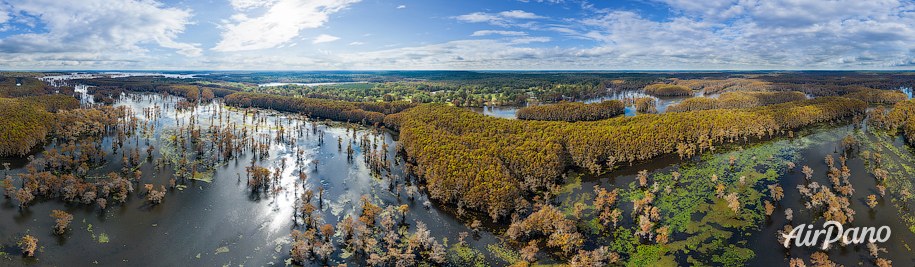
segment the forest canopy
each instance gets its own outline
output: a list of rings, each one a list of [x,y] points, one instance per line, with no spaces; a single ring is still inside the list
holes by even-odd
[[[752,108],[732,110],[728,112],[706,111],[641,115],[633,117],[620,117],[601,121],[572,123],[562,122],[511,120],[490,117],[467,110],[438,104],[425,104],[388,118],[387,124],[399,126],[402,146],[410,162],[415,165],[415,173],[425,179],[432,197],[461,206],[487,211],[492,218],[507,216],[523,197],[554,185],[565,170],[572,166],[598,173],[622,163],[631,163],[674,152],[684,156],[694,155],[710,149],[716,144],[769,137],[811,124],[837,120],[864,113],[867,106],[864,102],[846,98],[824,97],[816,99]]]
[[[49,132],[50,124],[53,120],[52,114],[46,111],[42,105],[19,100],[18,99],[0,98],[0,125],[4,125],[0,129],[0,156],[22,156],[27,154],[36,145],[42,143]]]
[[[688,87],[680,85],[658,83],[660,84],[653,84],[649,85],[644,88],[644,93],[655,96],[687,96],[692,94],[692,90]]]
[[[697,97],[686,99],[676,105],[668,107],[667,112],[678,112],[713,109],[724,109],[747,108],[803,100],[807,97],[802,93],[794,91],[788,92],[728,92],[721,94],[718,98],[702,97]]]
[[[587,104],[579,102],[565,102],[554,104],[533,106],[522,108],[517,111],[517,118],[524,120],[566,121],[568,122],[583,121],[591,121],[607,119],[625,113],[625,106],[620,100],[609,100],[596,103]]]

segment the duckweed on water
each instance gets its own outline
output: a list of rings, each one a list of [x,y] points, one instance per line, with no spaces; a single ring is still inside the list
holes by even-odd
[[[883,185],[887,191],[887,196],[899,211],[899,216],[908,227],[909,231],[915,233],[915,215],[908,211],[915,198],[912,193],[915,192],[915,186],[909,178],[915,177],[915,158],[907,147],[900,148],[895,145],[896,138],[879,132],[858,132],[855,136],[861,143],[862,148],[859,154],[866,162],[868,173],[874,176],[878,183]]]
[[[749,249],[745,238],[752,232],[758,231],[765,219],[763,200],[770,198],[767,186],[774,184],[788,171],[788,162],[798,162],[802,149],[837,138],[835,133],[818,133],[806,137],[789,140],[779,140],[743,148],[737,147],[730,152],[714,154],[708,153],[702,156],[702,161],[684,163],[668,172],[650,174],[645,185],[641,185],[639,181],[634,181],[620,191],[621,203],[636,203],[645,199],[652,199],[648,205],[656,208],[657,215],[649,215],[647,222],[638,220],[640,211],[624,211],[623,223],[614,229],[602,225],[596,217],[600,214],[588,200],[594,198],[587,191],[568,198],[562,206],[567,216],[575,212],[575,205],[583,205],[583,213],[591,218],[580,223],[580,228],[588,229],[589,234],[596,235],[597,245],[603,245],[629,256],[627,265],[638,266],[674,266],[678,262],[687,262],[694,265],[719,265],[730,266],[746,264],[756,253]],[[668,230],[664,241],[657,240],[657,232]],[[712,257],[696,257],[699,255],[716,255]]]

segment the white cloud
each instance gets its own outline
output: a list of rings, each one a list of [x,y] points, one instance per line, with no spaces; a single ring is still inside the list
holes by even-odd
[[[516,36],[522,36],[527,35],[527,33],[519,31],[515,31],[495,30],[482,30],[478,31],[476,31],[470,35],[473,36],[482,36],[495,35]]]
[[[198,56],[202,53],[198,44],[183,43],[175,40],[179,34],[183,33],[192,16],[191,10],[164,7],[161,3],[154,1],[108,0],[61,1],[53,0],[9,0],[4,2],[13,14],[24,21],[40,20],[41,24],[33,22],[25,25],[41,25],[45,27],[36,31],[41,33],[27,33],[8,36],[0,40],[0,52],[10,54],[53,54],[57,58],[66,57],[66,53],[98,53],[145,53],[144,45],[154,45],[175,50],[180,54],[187,56]]]
[[[229,0],[231,6],[237,10],[247,10],[257,8],[265,7],[274,4],[278,0]]]
[[[550,42],[552,38],[546,37],[524,37],[520,38],[517,38],[510,41],[513,44],[520,44],[537,43],[541,43]]]
[[[530,12],[528,12],[521,10],[512,10],[510,11],[504,11],[499,13],[499,15],[506,18],[527,19],[532,19],[545,18],[543,17]]]
[[[673,65],[689,66],[693,68],[707,66],[723,66],[733,68],[887,68],[913,59],[915,48],[915,14],[905,10],[912,10],[910,5],[894,1],[846,1],[814,2],[773,0],[769,1],[710,2],[672,1],[671,7],[682,14],[662,21],[654,21],[626,11],[611,11],[597,17],[580,21],[589,29],[585,36],[602,43],[595,47],[582,51],[582,55],[596,57],[613,57],[632,65],[638,64],[668,62]],[[717,14],[729,13],[728,21],[719,21],[722,17]]]
[[[408,7],[405,5],[400,5],[395,8],[400,9],[404,9]]]
[[[483,22],[487,22],[498,21],[503,20],[499,16],[483,12],[476,12],[454,17],[457,19],[466,22],[476,23]]]
[[[324,25],[328,20],[330,15],[340,11],[361,0],[275,0],[263,6],[267,9],[262,15],[255,17],[249,17],[245,9],[251,5],[236,6],[241,13],[236,14],[231,21],[221,25],[223,29],[221,41],[212,49],[225,52],[234,51],[256,50],[276,47],[290,41],[299,35],[302,30],[306,29],[317,28]]]
[[[550,18],[522,10],[476,12],[452,17],[461,22],[486,24],[495,29],[474,31],[472,40],[455,40],[410,46],[415,40],[406,39],[394,44],[367,39],[370,34],[357,38],[370,44],[350,40],[342,41],[330,31],[307,30],[325,27],[331,17],[359,0],[228,0],[235,13],[218,23],[221,37],[206,45],[218,51],[237,51],[232,53],[208,53],[207,57],[184,57],[168,52],[175,51],[184,55],[200,55],[199,45],[188,43],[179,38],[194,18],[192,11],[149,0],[84,0],[77,3],[54,0],[5,0],[0,6],[0,30],[12,27],[33,31],[24,34],[18,33],[0,39],[0,67],[7,69],[112,69],[122,68],[173,69],[590,69],[784,69],[911,68],[915,65],[915,5],[910,1],[882,0],[865,1],[737,0],[688,1],[684,0],[650,0],[670,9],[669,16],[658,18],[624,10],[582,8]],[[314,49],[308,43],[336,42],[334,51]],[[560,38],[576,38],[575,42],[547,43]],[[204,22],[214,18],[195,18]]]
[[[10,16],[9,12],[6,8],[5,6],[0,5],[0,24],[6,23],[10,18]]]
[[[546,18],[533,13],[520,10],[511,10],[509,11],[504,11],[497,13],[476,12],[457,16],[454,18],[460,21],[472,23],[480,23],[484,22],[495,25],[505,27],[512,26],[518,20],[528,20]]]
[[[332,62],[330,68],[369,69],[494,69],[517,68],[546,68],[545,64],[550,64],[551,60],[536,60],[549,58],[551,54],[559,53],[558,51],[521,47],[505,41],[485,40],[460,40],[437,44],[414,47],[408,47],[369,52],[344,54],[326,61]]]
[[[338,37],[326,34],[322,34],[318,36],[311,42],[314,44],[324,43],[331,42],[341,39]]]

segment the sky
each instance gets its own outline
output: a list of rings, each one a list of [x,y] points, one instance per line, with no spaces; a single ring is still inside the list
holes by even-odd
[[[915,2],[891,0],[558,0],[179,0],[0,0],[0,69],[5,70],[761,70],[784,69],[874,69],[907,70],[915,68]]]

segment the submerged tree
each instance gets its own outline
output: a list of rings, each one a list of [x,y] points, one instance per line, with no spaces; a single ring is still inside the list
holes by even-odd
[[[33,257],[35,252],[38,247],[38,239],[30,235],[24,235],[17,243],[25,257]]]
[[[66,230],[73,219],[73,215],[63,211],[54,209],[51,213],[50,216],[55,219],[56,223],[54,227],[54,232],[59,235],[62,235]]]
[[[866,204],[872,209],[876,207],[877,205],[878,204],[876,195],[872,194],[870,195],[868,195],[867,198]]]

